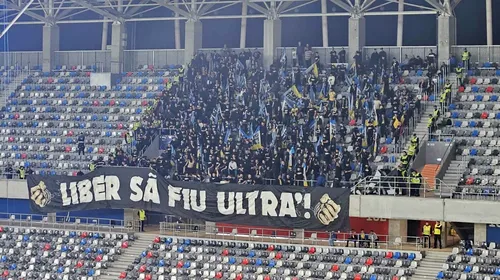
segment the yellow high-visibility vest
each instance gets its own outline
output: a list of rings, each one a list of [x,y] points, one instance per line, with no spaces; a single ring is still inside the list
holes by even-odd
[[[442,225],[440,223],[439,225],[435,225],[434,230],[434,235],[440,235],[441,233],[441,229]]]
[[[412,177],[410,181],[411,181],[412,184],[420,184],[420,178],[418,177]]]
[[[442,102],[442,103],[446,101],[446,92],[442,92],[444,93],[441,93],[440,98],[440,102]]]
[[[25,179],[25,169],[19,169],[19,178],[21,179]]]
[[[145,210],[141,209],[139,211],[139,219],[140,221],[144,221],[146,218]]]
[[[433,118],[429,118],[428,121],[428,127],[431,127],[433,123]]]
[[[422,234],[424,235],[429,236],[431,232],[431,226],[429,225],[425,225],[423,226],[423,230]]]
[[[413,156],[415,153],[416,149],[416,145],[412,145],[414,144],[410,145],[408,151],[408,155]]]
[[[462,61],[465,61],[469,59],[469,53],[468,51],[464,51],[462,55]]]

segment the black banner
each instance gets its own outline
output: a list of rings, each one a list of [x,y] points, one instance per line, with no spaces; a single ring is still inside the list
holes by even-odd
[[[105,167],[82,176],[55,176],[45,177],[30,174],[27,178],[32,212],[40,213],[100,209],[112,209],[134,208],[207,221],[263,226],[323,230],[349,230],[349,189],[314,187],[309,188],[286,186],[224,184],[189,182],[167,180],[160,176],[153,170],[146,168]]]

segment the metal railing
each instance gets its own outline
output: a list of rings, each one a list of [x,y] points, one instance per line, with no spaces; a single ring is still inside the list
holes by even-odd
[[[17,173],[13,173],[7,172],[3,173],[4,172],[0,173],[0,179],[20,179],[19,174]]]
[[[457,45],[451,47],[451,52],[456,58],[458,62],[461,62],[462,54],[465,48],[469,51],[472,55],[470,59],[471,64],[479,63],[481,67],[483,62],[498,62],[500,57],[500,45]]]
[[[401,236],[381,235],[377,234],[376,238],[370,239],[370,233],[365,232],[365,239],[361,239],[359,233],[354,233],[334,232],[334,239],[331,232],[323,231],[313,231],[297,229],[269,228],[254,226],[245,226],[231,225],[227,226],[202,224],[176,223],[160,222],[160,234],[172,236],[202,238],[212,238],[222,240],[243,240],[259,242],[266,242],[288,244],[309,244],[327,246],[339,246],[344,247],[349,246],[370,248],[420,250],[422,247],[423,238],[416,236]]]
[[[363,49],[364,58],[369,60],[370,57],[374,50],[380,51],[382,47],[387,54],[387,64],[391,63],[393,57],[401,63],[404,61],[407,55],[409,60],[413,56],[419,56],[423,59],[425,59],[431,50],[437,54],[437,47],[435,46],[375,46],[365,46]]]
[[[55,65],[61,65],[72,66],[83,65],[95,67],[95,71],[107,72],[110,71],[111,65],[111,51],[107,50],[93,50],[89,51],[56,51],[54,55]]]
[[[364,195],[380,195],[397,196],[420,197],[425,197],[440,198],[443,196],[441,192],[443,187],[450,187],[441,180],[435,177],[435,183],[433,184],[422,177],[420,184],[412,184],[409,177],[391,176],[383,176],[377,177],[371,176],[363,179],[354,186],[355,194]],[[432,187],[433,185],[437,188]]]
[[[136,71],[140,65],[153,65],[157,69],[161,69],[166,66],[174,64],[174,65],[183,64],[184,62],[184,49],[178,49],[180,50],[172,49],[149,49],[144,50],[125,50],[124,53],[123,66],[124,64],[124,71]]]
[[[67,215],[65,216],[48,214],[48,215],[29,214],[17,213],[0,213],[0,224],[11,226],[30,227],[37,227],[51,229],[76,230],[102,231],[111,232],[130,232],[133,228],[126,224],[124,220],[104,218],[83,217],[71,216]]]

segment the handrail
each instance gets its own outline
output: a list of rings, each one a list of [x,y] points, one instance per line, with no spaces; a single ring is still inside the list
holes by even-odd
[[[160,222],[160,234],[163,235],[184,237],[207,238],[207,237],[222,240],[227,240],[250,239],[251,241],[276,243],[283,244],[308,244],[324,246],[346,246],[350,243],[354,243],[357,248],[361,243],[363,247],[392,250],[393,249],[420,250],[422,247],[423,238],[419,236],[406,236],[386,235],[376,234],[376,239],[370,241],[370,232],[365,232],[365,239],[361,239],[358,232],[353,233],[341,232],[334,232],[334,238],[331,238],[333,232],[323,231],[316,231],[297,229],[291,229],[253,226],[241,225],[225,225],[185,223],[178,223]],[[354,234],[354,239],[350,236]]]
[[[131,230],[124,220],[120,219],[85,217],[73,216],[49,215],[51,214],[46,215],[19,213],[6,213],[0,212],[0,224],[6,224],[10,226],[36,227],[72,230],[92,230],[112,232],[127,232]]]
[[[377,178],[374,175],[364,178],[354,186],[354,190],[355,194],[364,195],[384,195],[397,196],[420,197],[442,197],[441,187],[439,193],[435,193],[433,188],[429,188],[430,184],[425,178],[421,178],[422,182],[417,186],[413,186],[409,180],[409,177],[393,176],[382,176]],[[447,187],[446,183],[436,177],[436,184]]]

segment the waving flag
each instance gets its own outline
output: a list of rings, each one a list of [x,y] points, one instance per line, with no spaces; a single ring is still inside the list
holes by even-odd
[[[323,140],[323,135],[320,135],[319,139],[318,140],[315,145],[315,150],[316,154],[318,154],[318,150],[319,144],[320,146]]]
[[[312,72],[315,77],[318,78],[319,74],[319,70],[317,66],[317,63],[314,63],[313,65]]]
[[[284,138],[286,136],[287,132],[287,127],[284,125],[281,132],[281,137]]]
[[[239,130],[239,134],[245,139],[252,139],[252,136],[246,133],[245,132],[240,126]]]
[[[277,136],[277,134],[276,129],[273,129],[272,134],[272,140],[270,144],[271,147],[274,147]]]
[[[229,140],[231,133],[231,129],[228,128],[226,132],[224,140],[224,144],[227,144]]]
[[[291,88],[293,93],[295,93],[293,94],[299,98],[303,98],[302,94],[301,94],[296,86],[297,85],[293,85]]]
[[[335,132],[336,121],[332,119],[331,121],[330,119],[330,125],[329,129],[330,131],[329,130],[330,138],[330,142],[333,139]]]
[[[253,134],[252,137],[252,139],[254,144],[251,148],[251,150],[263,149],[261,142],[261,136],[260,125]]]

